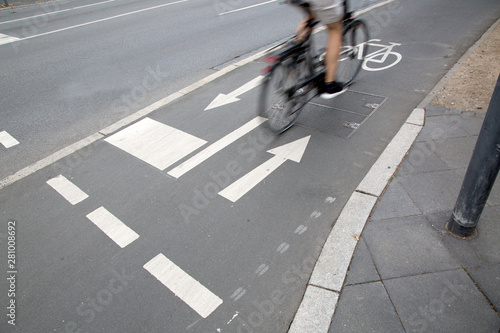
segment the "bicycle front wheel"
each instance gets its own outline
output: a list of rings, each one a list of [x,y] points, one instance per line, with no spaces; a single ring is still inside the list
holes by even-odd
[[[352,84],[359,73],[368,51],[368,46],[367,42],[369,38],[368,29],[365,23],[362,20],[356,19],[345,24],[343,35],[343,44],[340,51],[338,67],[336,76],[336,80],[342,82],[348,86]]]
[[[288,57],[275,64],[272,70],[266,76],[263,82],[262,87],[259,106],[260,114],[264,117],[268,118],[268,125],[271,130],[276,133],[282,133],[291,127],[297,121],[302,107],[308,102],[307,95],[311,89],[310,84],[301,84],[312,74],[309,65],[306,60],[298,60],[297,57]]]

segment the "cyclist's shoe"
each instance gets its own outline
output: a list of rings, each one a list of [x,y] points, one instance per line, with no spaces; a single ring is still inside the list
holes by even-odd
[[[331,99],[343,93],[347,90],[347,86],[340,82],[334,81],[333,82],[325,83],[322,90],[320,97],[324,99]]]

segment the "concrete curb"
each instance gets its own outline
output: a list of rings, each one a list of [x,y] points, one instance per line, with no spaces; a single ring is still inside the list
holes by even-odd
[[[308,283],[304,297],[288,332],[293,333],[327,333],[329,329],[352,257],[362,232],[379,198],[416,139],[423,127],[424,123],[425,111],[419,108],[414,110],[405,123],[389,144],[351,196],[336,222],[324,246]]]
[[[319,257],[301,303],[288,332],[293,333],[317,333],[328,332],[335,312],[346,275],[359,238],[365,225],[368,220],[373,209],[399,166],[403,161],[423,127],[425,119],[425,107],[430,103],[458,69],[484,40],[500,23],[500,18],[475,42],[413,111],[401,128],[358,186],[342,211]],[[336,227],[340,221],[343,225],[349,225],[350,229],[344,230],[342,226]],[[352,216],[352,207],[356,207],[357,211]]]

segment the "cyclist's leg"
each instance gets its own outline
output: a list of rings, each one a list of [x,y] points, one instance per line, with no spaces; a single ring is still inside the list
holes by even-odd
[[[328,39],[325,57],[324,61],[326,69],[325,74],[325,83],[331,82],[335,81],[336,77],[336,73],[338,65],[339,54],[340,48],[342,44],[342,22],[338,21],[333,23],[327,24]]]
[[[346,90],[343,84],[335,81],[340,49],[342,42],[343,27],[342,26],[342,20],[344,16],[344,10],[343,1],[339,0],[322,1],[320,0],[310,0],[313,4],[312,8],[315,15],[327,26],[328,38],[325,59],[324,58],[326,68],[325,77],[325,84],[322,90],[321,98],[333,98]]]
[[[327,48],[324,61],[326,69],[325,76],[325,83],[322,92],[321,97],[325,99],[331,99],[341,94],[346,91],[347,87],[343,82],[336,81],[336,74],[338,66],[339,56],[342,40],[343,29],[341,20],[333,23],[327,24],[328,36]]]

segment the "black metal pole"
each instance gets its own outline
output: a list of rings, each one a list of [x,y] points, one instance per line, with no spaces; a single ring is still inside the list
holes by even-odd
[[[8,6],[9,6],[8,2],[6,1],[8,0],[4,0],[5,5]]]
[[[479,136],[469,165],[451,218],[447,224],[447,229],[456,236],[467,238],[475,236],[477,224],[483,210],[500,169],[500,77],[499,75]]]

